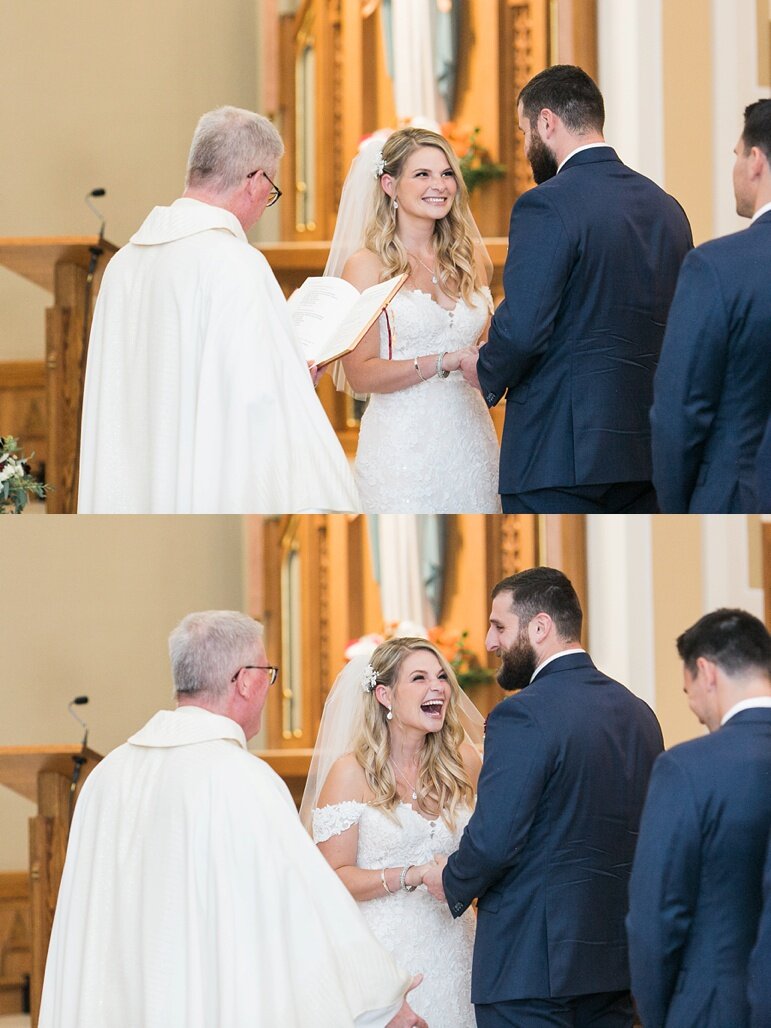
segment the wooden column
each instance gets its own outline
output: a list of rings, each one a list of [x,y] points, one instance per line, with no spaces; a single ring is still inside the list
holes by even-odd
[[[30,902],[32,929],[32,963],[30,996],[31,1004],[32,1028],[37,1026],[45,965],[57,896],[65,859],[69,822],[70,780],[55,772],[41,772],[38,777],[38,814],[29,821],[30,867]]]

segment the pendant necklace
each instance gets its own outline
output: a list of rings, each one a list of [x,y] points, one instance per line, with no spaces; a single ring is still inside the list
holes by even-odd
[[[417,787],[417,777],[414,785],[411,784],[402,770],[393,757],[392,755],[390,759],[395,769],[403,780],[410,788],[412,791],[412,800],[418,800],[416,789]]]
[[[431,276],[432,283],[436,285],[438,281],[435,271],[428,267],[422,259],[409,251],[407,251],[409,256],[413,257],[420,264],[428,271]]]

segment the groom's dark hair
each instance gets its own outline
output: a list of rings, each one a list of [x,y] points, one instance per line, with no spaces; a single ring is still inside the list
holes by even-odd
[[[492,592],[493,599],[501,592],[511,593],[511,608],[519,616],[520,630],[529,623],[536,614],[543,612],[549,615],[555,623],[559,635],[566,641],[575,642],[580,640],[583,616],[580,602],[571,582],[564,573],[554,568],[541,566],[529,569],[504,579],[495,586]]]
[[[764,154],[767,160],[771,160],[771,99],[765,99],[754,102],[745,108],[744,115],[744,127],[742,135],[745,154],[754,146],[758,147]]]
[[[581,134],[591,130],[602,132],[605,118],[604,102],[601,92],[590,76],[579,67],[571,65],[554,65],[535,75],[522,89],[517,102],[522,103],[524,115],[533,126],[541,110],[547,108],[554,112],[571,132]]]

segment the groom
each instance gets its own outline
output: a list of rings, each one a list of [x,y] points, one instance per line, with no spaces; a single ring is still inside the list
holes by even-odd
[[[520,93],[518,110],[525,151],[538,187],[522,194],[513,208],[503,282],[506,296],[492,319],[488,343],[462,363],[466,379],[479,387],[490,408],[506,396],[499,488],[504,512],[550,513],[655,512],[648,413],[652,400],[652,383],[680,265],[692,242],[689,224],[680,205],[648,179],[626,167],[603,139],[604,98],[591,78],[577,66],[557,65],[537,74]]]
[[[472,975],[472,996],[479,1028],[558,1026],[565,1028],[632,1028],[632,1012],[624,919],[627,909],[627,888],[639,821],[652,764],[662,749],[661,730],[649,706],[598,670],[580,644],[582,610],[570,581],[557,569],[538,567],[503,580],[494,588],[487,647],[501,656],[500,685],[518,693],[500,703],[488,717],[477,806],[456,850],[441,873],[442,859],[423,881],[438,900],[444,895],[455,918],[478,896],[478,921]]]

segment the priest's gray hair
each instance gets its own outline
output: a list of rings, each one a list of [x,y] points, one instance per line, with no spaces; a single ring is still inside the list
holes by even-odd
[[[175,694],[221,696],[226,693],[231,679],[240,667],[253,663],[255,656],[255,646],[262,643],[263,625],[239,611],[205,611],[188,614],[172,632],[169,638],[169,650]]]
[[[284,144],[277,130],[269,120],[260,114],[231,106],[224,106],[205,114],[200,118],[194,134],[188,159],[186,187],[205,187],[224,193],[233,189],[250,173],[256,170],[263,170],[274,179],[278,163],[284,152]]]

